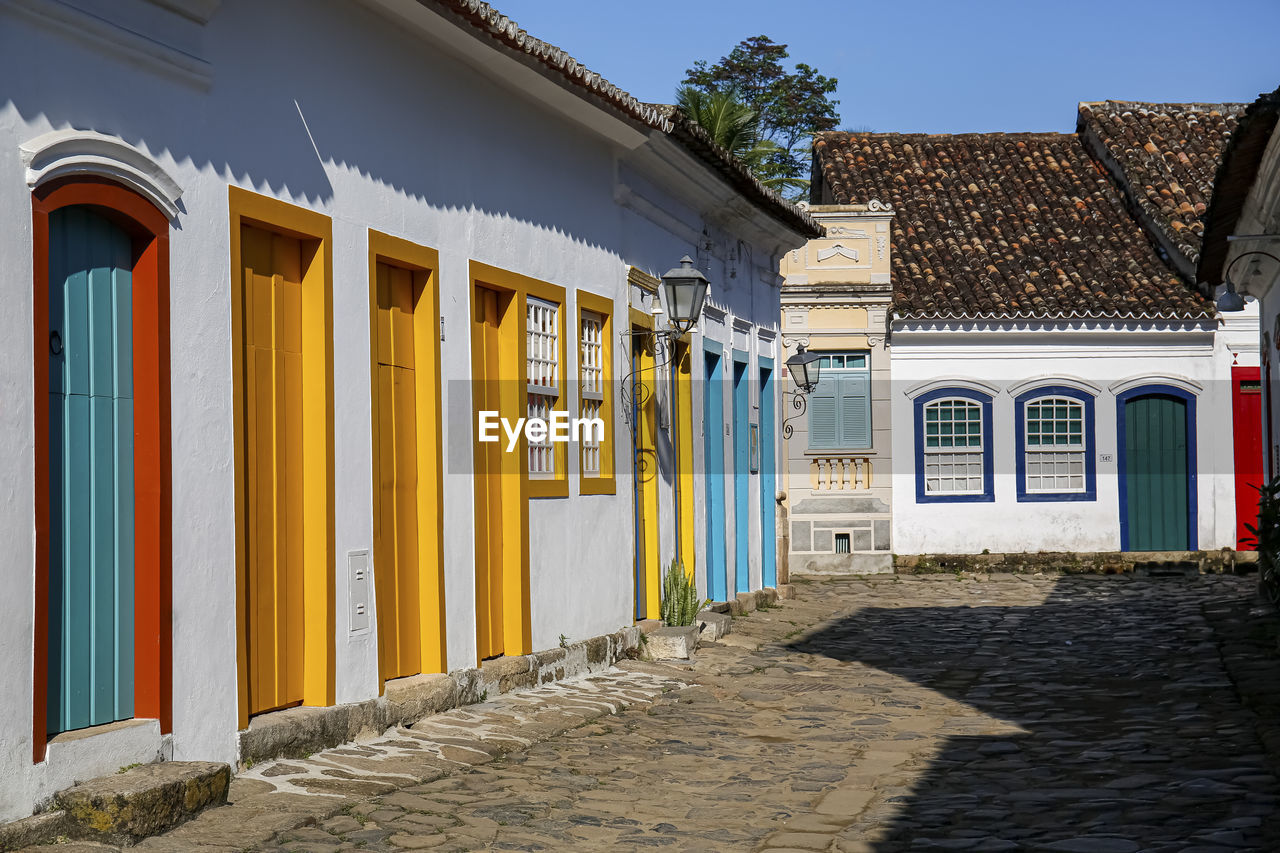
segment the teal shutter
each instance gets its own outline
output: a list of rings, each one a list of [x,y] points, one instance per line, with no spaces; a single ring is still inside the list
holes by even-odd
[[[871,446],[869,376],[856,374],[839,376],[839,448],[865,448]]]
[[[837,402],[838,380],[834,377],[828,375],[823,377],[811,395],[808,402],[809,420],[809,448],[822,449],[839,447],[838,408]]]

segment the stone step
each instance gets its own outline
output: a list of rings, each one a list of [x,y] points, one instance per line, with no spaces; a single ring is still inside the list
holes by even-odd
[[[1194,577],[1200,575],[1200,565],[1198,561],[1184,560],[1148,560],[1150,561],[1135,562],[1133,568],[1133,575],[1143,577]]]
[[[92,849],[95,842],[128,846],[148,837],[166,832],[188,821],[209,807],[226,804],[230,777],[230,765],[214,762],[164,762],[140,766],[78,784],[54,795],[54,809],[20,820],[0,825],[0,850],[21,850],[69,839],[87,842],[83,844],[60,845],[57,849]]]

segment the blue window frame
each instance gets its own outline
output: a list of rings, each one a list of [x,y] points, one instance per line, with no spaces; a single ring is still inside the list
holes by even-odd
[[[870,376],[870,354],[866,352],[823,352],[819,360],[820,382],[809,397],[809,448],[814,449],[861,449],[871,447]]]
[[[1096,469],[1094,396],[1067,386],[1043,386],[1018,395],[1015,399],[1016,468],[1017,500],[1023,502],[1096,501]]]
[[[971,502],[994,502],[993,462],[992,397],[984,393],[964,388],[943,388],[920,395],[914,400],[916,503]]]

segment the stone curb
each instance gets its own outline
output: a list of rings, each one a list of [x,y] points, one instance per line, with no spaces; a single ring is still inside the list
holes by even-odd
[[[639,647],[641,630],[629,625],[616,632],[528,655],[500,658],[446,674],[418,675],[386,682],[383,696],[363,702],[325,707],[293,708],[256,716],[239,736],[239,769],[264,761],[282,758],[299,758],[364,737],[379,736],[392,727],[407,727],[429,715],[475,703],[494,696],[604,670]]]
[[[1251,572],[1258,558],[1255,552],[1217,551],[1166,552],[1065,552],[893,555],[893,570],[901,574],[922,574],[955,572],[1070,573],[1093,573],[1116,574],[1136,572],[1147,574],[1161,574],[1158,567],[1167,564],[1181,569],[1185,564],[1194,564],[1190,574]]]

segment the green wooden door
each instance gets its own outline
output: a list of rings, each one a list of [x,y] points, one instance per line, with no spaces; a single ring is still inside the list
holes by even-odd
[[[1127,551],[1185,550],[1189,548],[1189,483],[1186,402],[1173,396],[1151,395],[1129,400],[1125,405],[1125,468],[1126,504],[1122,509],[1127,520]]]
[[[49,219],[50,498],[49,627],[47,730],[50,735],[133,717],[134,514],[131,239],[125,232],[87,207],[69,207],[54,212]]]

